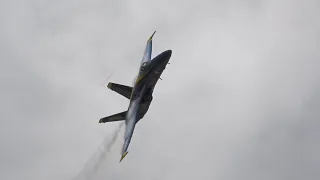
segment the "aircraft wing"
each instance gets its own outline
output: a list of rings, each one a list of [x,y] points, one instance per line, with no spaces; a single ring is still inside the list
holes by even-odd
[[[140,103],[142,97],[138,95],[137,99],[135,99],[132,101],[126,114],[126,126],[124,139],[124,143],[122,149],[120,163],[127,154],[129,152],[127,151],[132,138],[136,123],[137,123],[139,109],[140,107],[139,103]],[[144,89],[144,87],[142,90],[143,93]]]
[[[139,83],[144,76],[150,71],[150,68],[146,66],[151,62],[152,46],[152,39],[154,35],[156,32],[155,30],[153,34],[152,34],[148,40],[144,51],[143,58],[140,65],[140,70],[138,75],[136,79],[135,80],[135,84]]]
[[[147,42],[144,52],[142,61],[141,62],[142,65],[143,63],[151,60],[152,48],[152,39],[154,35],[156,32],[155,30],[154,32],[150,37]]]
[[[131,141],[132,137],[135,127],[136,123],[135,119],[131,119],[126,126],[124,142],[121,153],[122,154],[121,157],[120,162],[124,159],[128,152],[128,148]]]

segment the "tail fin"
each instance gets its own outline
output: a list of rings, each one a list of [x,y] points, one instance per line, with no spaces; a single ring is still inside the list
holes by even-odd
[[[127,112],[128,111],[126,111],[116,114],[106,117],[100,119],[99,122],[99,123],[103,123],[116,121],[120,121],[125,120]]]
[[[127,98],[128,99],[130,99],[132,91],[133,88],[128,86],[123,85],[110,82],[108,85],[108,88],[114,91]]]

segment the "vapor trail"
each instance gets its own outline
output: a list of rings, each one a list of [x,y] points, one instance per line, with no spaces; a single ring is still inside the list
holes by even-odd
[[[106,84],[113,75],[114,72],[112,71],[109,75],[101,84],[103,86],[107,85]]]
[[[91,180],[96,173],[99,168],[104,160],[105,160],[108,153],[109,152],[116,141],[119,134],[124,123],[122,121],[116,129],[111,138],[111,139],[108,137],[105,138],[102,144],[98,150],[87,162],[84,167],[79,173],[73,180]]]

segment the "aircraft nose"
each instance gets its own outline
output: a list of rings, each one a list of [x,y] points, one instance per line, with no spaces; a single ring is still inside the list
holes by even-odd
[[[157,56],[152,60],[152,64],[154,64],[151,66],[158,66],[158,65],[163,63],[167,63],[171,57],[172,53],[172,50],[167,50],[163,52]]]
[[[164,55],[167,57],[171,57],[172,53],[172,50],[168,50],[164,52]]]
[[[167,50],[163,52],[159,55],[158,59],[162,59],[159,61],[168,60],[170,59],[172,54],[172,50]]]

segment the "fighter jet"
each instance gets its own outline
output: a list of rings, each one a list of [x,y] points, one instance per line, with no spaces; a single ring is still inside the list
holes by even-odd
[[[120,162],[121,162],[128,152],[128,148],[136,125],[144,116],[146,114],[153,99],[153,93],[155,86],[161,75],[167,64],[169,64],[169,59],[171,58],[172,50],[167,50],[161,53],[157,56],[151,59],[152,49],[152,39],[156,31],[155,31],[147,41],[143,57],[140,64],[140,68],[133,85],[133,87],[128,86],[114,83],[110,82],[108,84],[108,88],[118,93],[126,98],[130,100],[128,110],[106,117],[100,119],[99,123],[102,123],[118,121],[125,121],[126,128],[125,130],[123,147],[122,148]]]

